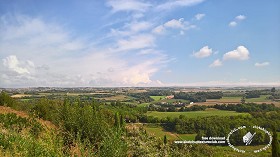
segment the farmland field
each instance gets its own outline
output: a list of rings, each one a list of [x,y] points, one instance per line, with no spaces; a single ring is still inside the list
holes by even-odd
[[[206,102],[202,102],[194,103],[194,105],[206,105],[208,106],[218,104],[223,104],[223,103],[227,104],[231,103],[233,104],[240,103],[241,97],[223,97],[220,99],[207,99],[207,101]],[[280,107],[280,102],[274,101],[267,99],[266,98],[270,95],[261,95],[260,98],[250,98],[245,100],[247,103],[252,102],[260,104],[261,103],[266,103],[270,104],[271,103],[276,104],[274,105]]]
[[[167,139],[172,140],[177,140],[178,138],[176,135],[170,132],[165,131],[163,128],[154,126],[145,126],[144,128],[146,129],[147,133],[148,133],[157,137],[162,138],[163,138],[165,134],[167,137]]]
[[[149,96],[156,101],[158,101],[163,99],[167,96]]]
[[[196,134],[178,134],[178,137],[182,140],[195,140],[195,138]]]
[[[214,110],[207,110],[205,111],[200,111],[182,112],[164,112],[150,111],[146,114],[149,116],[152,116],[160,118],[169,117],[173,118],[178,117],[181,115],[183,115],[189,118],[203,117],[212,116],[229,116],[246,115],[250,115],[247,113],[238,113],[234,111],[230,111]]]
[[[165,130],[160,126],[144,125],[145,130],[146,128],[147,133],[148,133],[157,137],[161,138],[165,135],[166,135],[168,140],[194,140],[196,135],[197,134],[179,134],[170,132]]]
[[[189,103],[189,100],[179,99],[164,99],[166,100],[161,100],[161,102],[171,103],[180,102],[185,103]]]

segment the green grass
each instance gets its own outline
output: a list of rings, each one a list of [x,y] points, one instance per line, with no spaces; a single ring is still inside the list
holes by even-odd
[[[147,133],[148,133],[157,137],[162,138],[163,138],[165,134],[166,135],[168,140],[194,140],[196,135],[197,134],[179,134],[166,131],[160,126],[148,125],[144,125],[145,130],[146,128]]]
[[[161,138],[165,137],[163,136],[166,135],[168,140],[176,140],[179,138],[174,134],[173,134],[170,132],[165,131],[164,129],[159,126],[145,126],[145,128],[147,132],[148,133],[157,137]]]
[[[179,138],[183,140],[195,140],[196,134],[178,134]]]
[[[178,116],[183,115],[189,118],[203,117],[212,116],[229,116],[246,115],[250,115],[247,113],[238,113],[234,111],[230,111],[214,110],[208,110],[204,111],[200,111],[182,112],[164,112],[150,111],[146,114],[149,116],[152,116],[160,118],[169,117],[175,118],[176,117],[180,117]]]
[[[160,101],[163,102],[172,103],[176,102],[189,103],[189,100],[179,99],[168,99]]]
[[[142,103],[136,106],[140,107],[146,107],[151,103]]]
[[[265,98],[269,96],[270,95],[262,95],[258,98],[246,98],[246,102],[269,102],[272,101]],[[219,100],[222,102],[229,101],[233,102],[237,102],[239,103],[242,97],[224,97]]]
[[[158,101],[165,98],[167,96],[149,96],[153,99],[155,100],[153,101]]]
[[[235,101],[240,101],[242,97],[223,97],[219,100]]]
[[[261,102],[272,101],[265,98],[269,96],[270,95],[261,95],[260,98],[254,98],[246,99],[246,102]]]

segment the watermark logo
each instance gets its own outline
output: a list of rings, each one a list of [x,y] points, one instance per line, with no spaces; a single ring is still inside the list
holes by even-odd
[[[256,131],[252,136],[251,132],[248,132],[247,134],[243,136],[243,141],[246,145],[250,145],[251,141],[252,142],[254,135],[255,137]]]
[[[227,140],[228,145],[236,151],[241,153],[250,152],[243,147],[241,147],[241,148],[235,145],[237,143],[236,141],[241,140],[242,140],[245,146],[251,145],[252,141],[256,141],[261,139],[262,137],[264,140],[263,135],[266,135],[268,138],[267,142],[265,146],[261,148],[257,147],[258,149],[253,150],[252,152],[257,153],[266,150],[271,146],[272,140],[272,136],[270,132],[263,128],[258,126],[249,127],[243,126],[239,126],[241,127],[235,128],[228,134],[226,141]],[[241,133],[245,131],[246,129],[245,135],[243,137],[237,136]],[[246,130],[254,130],[254,132],[253,134],[249,131]],[[258,134],[255,132],[259,132],[259,134]],[[239,137],[243,139],[238,139]],[[232,141],[234,141],[235,139],[235,142]],[[261,137],[258,137],[259,136]],[[237,137],[237,140],[236,139]]]

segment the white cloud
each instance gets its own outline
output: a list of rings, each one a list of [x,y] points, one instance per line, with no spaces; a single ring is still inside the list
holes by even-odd
[[[235,27],[237,24],[237,22],[233,21],[232,20],[229,24],[230,27]]]
[[[195,16],[196,20],[200,20],[206,15],[204,14],[196,14]]]
[[[152,35],[146,34],[143,34],[139,35],[133,36],[127,39],[122,39],[117,42],[117,51],[125,51],[139,49],[147,48],[152,47],[156,44],[154,44],[155,39]]]
[[[149,31],[150,29],[153,25],[151,22],[146,21],[142,21],[138,22],[139,21],[134,21],[130,23],[126,23],[122,28],[118,29],[111,29],[111,31],[109,35],[109,36],[113,36],[118,38],[127,36],[131,36],[137,34]]]
[[[1,50],[0,57],[0,87],[7,87],[45,86],[131,86],[152,85],[159,86],[163,84],[158,80],[153,80],[152,76],[168,62],[168,58],[159,51],[154,49],[155,43],[155,37],[151,34],[142,33],[152,28],[145,21],[137,22],[141,24],[138,27],[134,21],[121,27],[126,28],[131,32],[136,32],[131,36],[126,36],[116,37],[116,40],[110,41],[99,47],[89,40],[85,38],[82,39],[75,36],[75,32],[71,31],[54,22],[46,21],[40,18],[33,18],[26,16],[17,15],[13,16],[2,16],[0,23],[0,46]],[[142,49],[151,49],[146,52],[142,51],[143,55],[139,55]],[[118,53],[120,52],[130,52],[128,53]]]
[[[184,24],[184,19],[182,18],[178,19],[180,20],[173,19],[169,21],[164,24],[165,27],[173,28],[177,28],[184,29],[184,25],[183,22]]]
[[[161,54],[161,52],[153,49],[143,49],[145,50],[141,50],[137,53],[140,55],[144,55],[157,54]]]
[[[271,64],[268,62],[257,63],[259,62],[255,63],[256,68],[257,67],[261,67],[268,66]]]
[[[179,18],[181,19],[176,20],[178,19],[173,19],[166,22],[162,25],[160,25],[156,27],[152,30],[153,33],[158,34],[163,34],[168,29],[177,29],[181,30],[179,32],[180,35],[184,35],[186,33],[183,31],[189,30],[195,28],[196,28],[196,26],[191,24],[187,21],[184,20],[184,18]]]
[[[246,19],[246,16],[243,15],[239,15],[234,18],[237,20],[241,20],[239,21],[244,20]]]
[[[28,73],[26,74],[30,73],[27,68],[21,66],[22,64],[22,62],[21,64],[15,55],[10,55],[12,56],[9,56],[4,59],[3,60],[3,65],[10,70],[15,72],[19,74],[23,74]],[[26,63],[30,66],[34,66],[34,63],[30,61],[29,61]]]
[[[140,22],[133,22],[129,24],[126,25],[125,28],[129,28],[131,31],[136,32],[143,31],[148,29],[152,27],[152,23],[146,21],[142,21]]]
[[[21,15],[17,15],[13,16],[9,15],[2,15],[0,23],[1,28],[0,31],[0,48],[6,51],[1,52],[2,57],[7,56],[12,54],[18,57],[25,53],[32,54],[34,57],[39,55],[44,56],[46,55],[56,57],[59,55],[77,51],[81,50],[87,43],[84,43],[82,39],[74,38],[67,30],[62,27],[51,22],[46,22],[39,18],[32,18],[27,16]]]
[[[156,9],[156,10],[160,11],[165,10],[163,11],[168,10],[174,9],[178,7],[184,7],[193,6],[203,2],[205,0],[171,0],[173,1],[168,1],[164,3],[157,6]]]
[[[159,34],[163,34],[165,30],[164,26],[162,25],[160,25],[158,26],[151,31],[154,33]]]
[[[223,57],[224,60],[248,60],[249,58],[249,52],[247,48],[243,46],[238,46],[236,50],[231,51],[224,54]]]
[[[222,62],[218,59],[216,60],[211,64],[210,63],[209,67],[215,67],[222,66]]]
[[[193,55],[197,58],[204,58],[210,56],[212,53],[212,48],[211,50],[208,46],[204,46],[204,47],[199,50],[199,51],[194,53]]]
[[[231,27],[235,27],[236,26],[242,21],[246,19],[246,16],[242,15],[237,15],[239,16],[236,16],[234,20],[229,23],[230,28]]]
[[[145,12],[151,5],[150,3],[146,3],[138,0],[108,0],[107,2],[107,6],[112,7],[112,11],[114,12],[125,11],[132,11]]]

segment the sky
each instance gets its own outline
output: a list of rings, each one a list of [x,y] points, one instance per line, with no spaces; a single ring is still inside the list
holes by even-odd
[[[228,0],[224,1],[218,0],[155,0],[151,1],[143,0],[50,0],[46,1],[30,0],[0,0],[0,87],[8,88],[48,86],[55,87],[98,87],[179,86],[280,86],[280,0]]]

